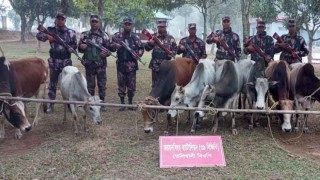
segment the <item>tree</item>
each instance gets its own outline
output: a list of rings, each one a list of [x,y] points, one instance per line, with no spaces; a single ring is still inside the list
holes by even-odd
[[[20,26],[21,20],[18,14],[16,14],[14,10],[10,10],[8,13],[8,17],[11,21],[13,24],[15,30],[19,30]]]
[[[181,7],[176,10],[176,14],[181,16],[184,17],[185,23],[184,35],[186,35],[187,27],[187,19],[190,15],[192,12],[192,8],[190,6],[186,5],[185,5]]]
[[[274,2],[269,0],[255,0],[257,1],[253,1],[251,6],[250,8],[250,12],[251,16],[256,17],[262,19],[267,23],[271,23],[275,21],[277,17],[277,15],[281,12],[279,12],[274,4]]]
[[[316,41],[320,40],[320,38],[315,38],[315,33],[319,30],[320,26],[320,13],[319,9],[320,7],[320,3],[316,0],[299,0],[295,1],[285,0],[277,0],[274,4],[284,13],[291,18],[295,18],[298,22],[298,27],[300,23],[300,25],[301,29],[306,31],[308,34],[309,39],[308,46],[310,52],[308,56],[308,62],[312,63],[311,62],[313,58],[312,57],[312,52],[313,42]]]

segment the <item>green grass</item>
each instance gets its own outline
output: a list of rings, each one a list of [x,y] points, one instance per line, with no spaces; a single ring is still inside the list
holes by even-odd
[[[104,122],[101,126],[90,125],[89,133],[81,131],[77,137],[74,133],[70,114],[68,114],[68,120],[66,124],[62,124],[63,106],[58,104],[54,113],[49,115],[45,114],[37,127],[30,132],[23,135],[22,140],[13,140],[12,128],[7,124],[7,139],[0,146],[5,146],[8,141],[18,144],[29,138],[36,136],[40,138],[41,144],[30,151],[18,153],[14,156],[6,157],[0,152],[0,179],[320,179],[320,163],[297,156],[291,156],[284,150],[279,148],[268,132],[263,127],[257,128],[252,132],[244,128],[247,124],[245,120],[237,122],[239,136],[231,136],[230,129],[231,122],[227,121],[220,123],[217,134],[222,135],[227,167],[159,169],[159,156],[158,137],[163,134],[166,124],[157,122],[155,126],[155,132],[151,134],[144,134],[143,129],[143,121],[140,112],[127,112],[119,113],[116,108],[109,108],[107,112],[102,113]],[[29,42],[28,44],[10,43],[1,44],[7,58],[11,59],[35,55],[36,42]],[[134,100],[139,103],[149,94],[151,82],[151,72],[147,67],[139,64],[140,68],[137,75],[137,93]],[[115,60],[110,57],[108,64],[107,102],[118,102]],[[201,130],[197,131],[195,135],[210,135],[211,124],[206,120]],[[191,126],[184,127],[180,122],[179,135],[187,135]],[[36,55],[44,59],[48,58],[48,53],[40,53]],[[150,61],[150,53],[146,53],[142,60]],[[76,59],[73,64],[83,70],[81,64]],[[315,133],[319,135],[319,125],[315,123]],[[30,112],[34,112],[34,104],[29,103]],[[138,120],[138,135],[135,129],[135,120]],[[274,127],[276,138],[282,135]],[[48,48],[46,43],[41,51],[47,52]],[[184,113],[181,117],[182,123],[187,118]],[[165,119],[165,114],[161,113],[158,118]],[[137,142],[137,135],[140,140]]]

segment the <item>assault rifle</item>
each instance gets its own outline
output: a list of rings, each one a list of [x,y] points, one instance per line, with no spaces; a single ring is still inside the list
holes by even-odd
[[[119,41],[120,45],[126,49],[126,50],[130,52],[131,55],[141,63],[144,65],[147,63],[145,62],[143,62],[136,52],[131,49],[124,41]]]
[[[103,51],[107,53],[109,55],[115,58],[118,58],[112,54],[111,51],[110,51],[104,47],[94,42],[90,39],[85,39],[84,42],[93,47],[95,47],[101,51]]]
[[[200,62],[199,61],[199,58],[197,57],[195,53],[191,48],[188,43],[185,43],[185,46],[190,53],[193,58],[197,61],[196,63]]]
[[[232,51],[232,50],[225,41],[224,41],[218,37],[218,35],[213,32],[212,31],[211,36],[215,38],[215,37],[218,38],[218,42],[227,52],[228,50],[228,53],[232,55],[232,56],[238,60],[239,60],[239,56],[238,58],[234,51]]]
[[[249,46],[250,44],[254,49],[254,50],[257,54],[263,58],[264,58],[265,61],[269,62],[270,60],[267,55],[261,48],[256,45],[257,44],[252,43],[251,39],[249,37],[245,37],[245,45]]]
[[[285,48],[284,49],[289,52],[294,59],[299,59],[297,60],[302,61],[301,57],[296,54],[291,47],[288,46]],[[275,32],[273,35],[273,39],[274,38],[276,39],[278,43],[284,43],[284,42],[279,35]]]
[[[37,29],[37,30],[54,38],[54,40],[60,44],[65,48],[68,50],[70,47],[72,50],[71,54],[72,53],[79,59],[77,60],[83,61],[81,57],[78,54],[72,47],[68,45],[57,35],[49,32],[46,28],[41,25],[43,24],[40,24]]]
[[[149,31],[145,29],[143,29],[142,32],[142,34],[146,35],[149,39],[150,41],[150,39],[154,40],[158,47],[162,49],[164,51],[170,56],[173,58],[174,58],[173,54],[166,48],[164,46],[162,42],[161,44],[161,41],[156,37],[151,35]]]

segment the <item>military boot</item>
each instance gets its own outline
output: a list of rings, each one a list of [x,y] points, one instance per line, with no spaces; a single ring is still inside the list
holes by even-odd
[[[50,103],[46,111],[46,113],[53,113],[54,111],[54,103]]]
[[[99,109],[103,112],[106,112],[107,111],[107,107],[105,106],[101,106],[101,109]],[[105,103],[104,99],[103,101],[102,99],[102,103]]]
[[[128,97],[128,104],[132,105],[133,103],[132,104],[133,97]],[[137,109],[134,107],[129,107],[128,110],[134,111]]]
[[[125,104],[125,102],[124,97],[120,97],[121,104]],[[120,107],[118,111],[125,111],[126,109],[126,107]]]

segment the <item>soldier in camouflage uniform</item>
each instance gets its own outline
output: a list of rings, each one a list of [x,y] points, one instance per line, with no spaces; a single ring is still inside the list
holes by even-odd
[[[222,22],[223,30],[217,30],[216,33],[219,38],[225,42],[236,55],[236,59],[238,59],[239,60],[241,56],[241,49],[239,37],[237,33],[233,32],[231,27],[230,24],[230,17],[227,16],[222,18]],[[235,57],[234,57],[218,43],[218,38],[212,36],[212,33],[207,37],[206,42],[209,44],[216,43],[217,45],[216,59],[215,60],[229,59],[230,60],[235,61]]]
[[[145,50],[148,51],[153,50],[152,53],[152,58],[149,65],[149,68],[152,69],[152,87],[154,87],[155,83],[160,77],[158,77],[158,73],[160,65],[163,61],[167,60],[171,60],[171,59],[173,55],[174,57],[177,51],[177,45],[175,41],[174,37],[168,34],[166,29],[167,27],[167,20],[165,19],[158,19],[157,22],[158,32],[154,34],[153,35],[153,36],[158,38],[165,48],[166,48],[171,52],[172,56],[169,55],[163,50],[158,46],[156,45],[154,40],[150,39],[145,46]]]
[[[125,105],[125,97],[127,93],[128,99],[128,104],[132,104],[132,101],[135,94],[136,88],[136,72],[138,69],[138,60],[134,58],[128,50],[121,46],[120,41],[122,41],[128,45],[140,58],[144,54],[144,49],[139,36],[136,33],[132,32],[133,21],[131,17],[127,17],[123,19],[123,32],[119,32],[115,34],[112,38],[112,43],[111,48],[112,52],[117,51],[117,56],[118,58],[116,63],[117,65],[118,90],[118,94],[120,98],[120,103]],[[126,107],[121,107],[118,111],[125,111]],[[127,108],[130,110],[135,110],[135,108]]]
[[[275,45],[275,53],[277,53],[281,52],[280,56],[280,60],[284,60],[288,62],[288,64],[300,62],[302,61],[298,59],[294,59],[291,53],[290,53],[285,49],[288,47],[292,48],[295,53],[301,58],[308,55],[309,53],[306,43],[303,37],[298,35],[297,34],[296,27],[296,23],[294,19],[290,19],[288,22],[288,27],[289,33],[281,36],[281,39],[285,42],[283,43],[278,43],[278,41]]]
[[[199,63],[191,54],[186,47],[186,44],[188,44],[195,54],[195,56],[199,59],[203,59],[207,57],[205,44],[201,39],[196,36],[196,24],[194,23],[189,23],[188,26],[189,36],[187,37],[182,38],[179,43],[178,48],[177,54],[181,54],[182,52],[182,57],[187,57],[194,60],[195,64],[197,64]]]
[[[250,41],[258,47],[260,47],[262,51],[266,54],[268,58],[266,61],[269,62],[273,59],[274,55],[274,42],[272,37],[268,35],[267,34],[265,30],[266,29],[264,21],[257,21],[257,25],[256,30],[257,28],[257,34],[249,37]],[[256,61],[261,58],[252,46],[253,45],[248,45],[248,43],[244,42],[244,53],[248,55],[249,54],[251,54],[251,60]],[[265,63],[266,65],[267,67],[267,63]]]
[[[77,44],[76,33],[74,30],[67,28],[65,24],[66,20],[66,16],[62,13],[57,13],[55,21],[55,27],[49,27],[47,28],[50,33],[55,34],[61,38],[70,48],[67,49],[63,46],[54,40],[54,38],[41,32],[37,33],[36,37],[40,41],[46,42],[45,41],[49,40],[50,46],[51,47],[49,51],[50,57],[48,61],[50,72],[50,81],[48,89],[49,89],[48,95],[51,100],[54,100],[56,97],[56,90],[59,76],[62,70],[66,66],[72,66],[71,55],[72,50],[77,48]],[[46,113],[50,113],[54,111],[54,104],[50,103]]]
[[[108,50],[110,45],[110,39],[108,34],[101,30],[99,17],[96,15],[90,15],[90,21],[91,29],[88,31],[82,32],[81,35],[78,47],[79,52],[84,54],[82,58],[83,59],[82,64],[84,65],[86,72],[87,88],[90,94],[94,97],[96,82],[97,82],[99,92],[99,96],[102,101],[105,101],[106,92],[107,73],[106,75],[107,62],[106,57],[110,56],[111,52]],[[88,41],[92,41],[98,45],[102,48],[106,49],[101,51],[98,48],[93,46],[88,43]],[[106,112],[106,107],[102,105],[101,110]]]

